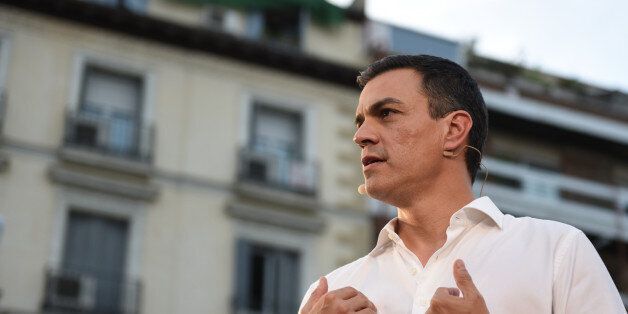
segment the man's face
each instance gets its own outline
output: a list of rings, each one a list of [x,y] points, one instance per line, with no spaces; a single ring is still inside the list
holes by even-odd
[[[357,130],[353,139],[361,148],[362,167],[368,194],[372,197],[396,206],[403,206],[405,201],[423,190],[438,173],[441,166],[443,147],[443,137],[447,128],[441,119],[435,120],[430,117],[428,107],[428,99],[420,90],[422,76],[412,69],[397,69],[380,74],[367,83],[362,91],[356,111],[356,122]]]

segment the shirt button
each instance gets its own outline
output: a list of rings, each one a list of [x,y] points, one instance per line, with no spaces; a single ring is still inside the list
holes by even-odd
[[[410,272],[413,276],[416,275],[417,271],[417,269],[416,268],[412,268],[410,271]]]

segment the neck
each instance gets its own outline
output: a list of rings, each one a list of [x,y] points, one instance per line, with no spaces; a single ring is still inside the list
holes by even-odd
[[[408,249],[418,257],[424,266],[433,253],[445,244],[446,238],[446,232],[451,216],[458,210],[473,200],[474,197],[469,180],[433,180],[429,186],[422,189],[420,194],[409,201],[406,206],[398,207],[398,222],[396,231]]]

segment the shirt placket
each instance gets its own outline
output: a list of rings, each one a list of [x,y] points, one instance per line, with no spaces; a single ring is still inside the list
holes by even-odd
[[[445,244],[432,255],[424,267],[420,263],[419,259],[404,246],[406,253],[412,256],[409,260],[416,266],[410,269],[410,273],[414,280],[415,284],[415,291],[413,300],[412,311],[413,314],[421,314],[426,312],[430,305],[434,290],[435,279],[433,275],[434,264],[438,261],[440,254],[447,250],[453,245],[463,232],[468,224],[468,220],[464,212],[457,212],[452,218],[449,226],[446,232],[447,238]]]

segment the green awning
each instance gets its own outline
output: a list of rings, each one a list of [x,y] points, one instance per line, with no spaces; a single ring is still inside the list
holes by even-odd
[[[294,6],[303,8],[309,10],[314,21],[320,24],[327,25],[334,25],[343,21],[345,16],[344,13],[344,9],[336,6],[324,0],[174,0],[176,1],[194,4],[212,4],[243,9],[270,9]]]

